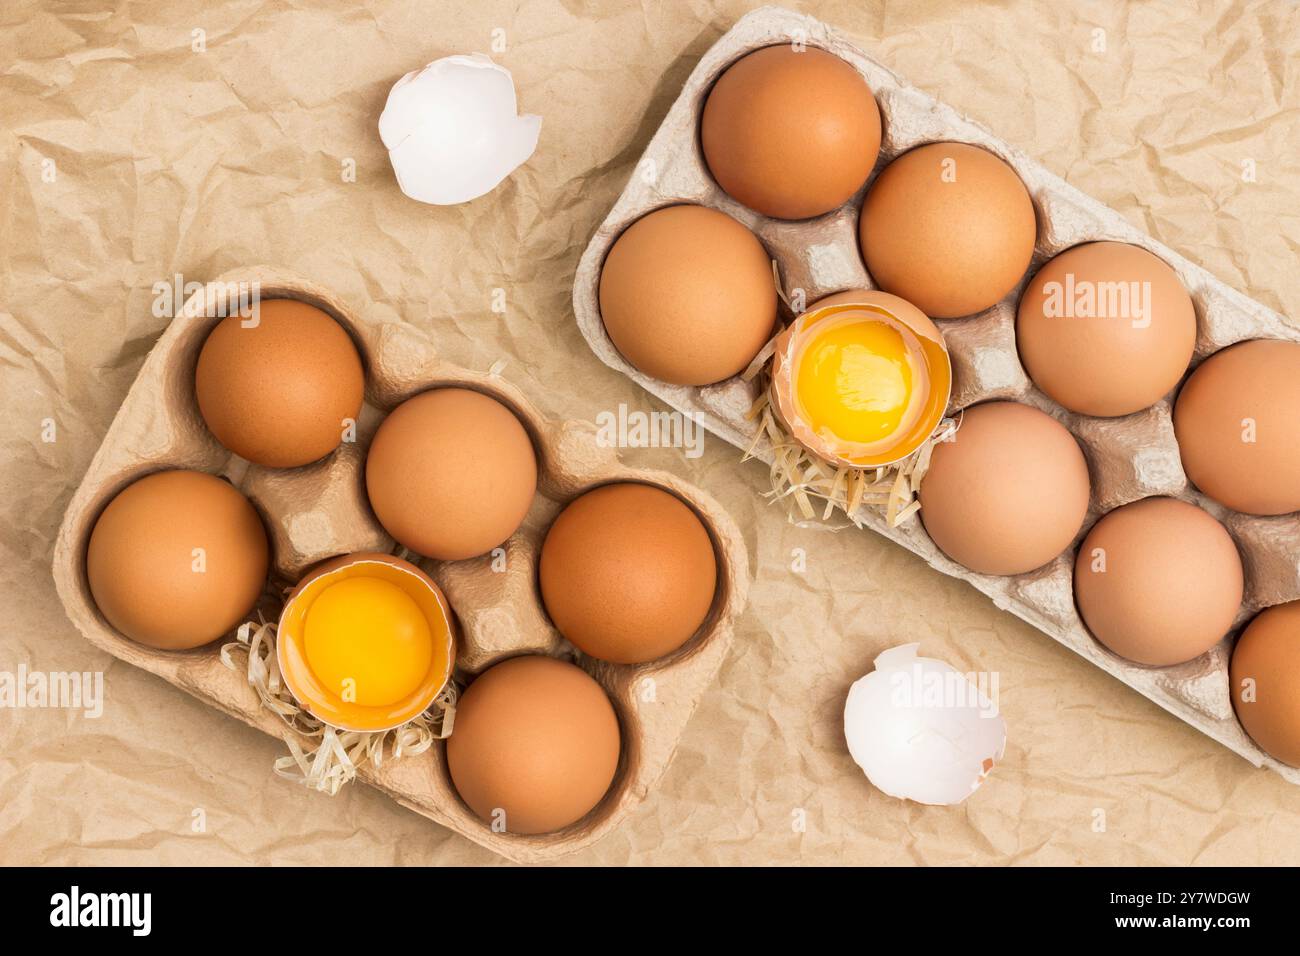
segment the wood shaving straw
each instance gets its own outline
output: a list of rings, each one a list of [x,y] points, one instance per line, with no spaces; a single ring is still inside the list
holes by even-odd
[[[333,796],[365,766],[379,767],[385,758],[385,745],[391,741],[391,759],[420,755],[429,749],[436,740],[444,739],[452,734],[458,690],[451,680],[427,710],[397,728],[375,732],[344,731],[327,725],[299,707],[284,683],[279,668],[275,642],[276,624],[260,619],[242,624],[236,632],[236,640],[221,647],[221,661],[235,672],[244,671],[264,707],[279,717],[288,728],[283,735],[290,754],[276,759],[273,769],[277,775]],[[316,742],[312,749],[304,749],[301,738]],[[242,653],[247,659],[243,665],[235,658]]]
[[[785,329],[779,327],[775,334],[771,337],[741,374],[742,381],[748,382],[755,378],[767,365],[775,351],[777,341]],[[773,278],[778,296],[785,305],[793,311],[790,301],[784,292],[781,283],[778,263],[773,259],[771,263]],[[748,417],[752,417],[753,409],[751,413]]]
[[[842,511],[854,526],[863,527],[862,509],[883,510],[889,527],[898,527],[920,511],[918,491],[936,444],[950,439],[959,425],[959,419],[944,418],[929,438],[913,453],[901,461],[887,466],[860,468],[832,465],[815,456],[789,435],[779,423],[770,406],[769,391],[765,389],[746,414],[746,419],[758,422],[754,437],[741,460],[750,460],[761,445],[767,444],[771,451],[770,477],[772,489],[766,496],[773,500],[786,502],[791,521],[797,524],[818,518],[812,501],[824,502],[819,521],[826,522],[836,508]]]
[[[771,269],[776,292],[781,301],[793,312],[802,311],[794,309],[789,298],[784,292],[783,285],[781,278],[779,264],[774,257],[771,261]]]

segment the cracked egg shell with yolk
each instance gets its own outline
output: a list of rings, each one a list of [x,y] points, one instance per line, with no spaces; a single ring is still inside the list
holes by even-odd
[[[299,704],[326,724],[346,731],[381,731],[400,726],[428,708],[450,679],[455,657],[454,617],[442,591],[421,569],[403,559],[380,553],[355,553],[328,560],[307,574],[289,595],[277,628],[277,658],[286,685]]]
[[[788,434],[811,452],[831,464],[854,467],[877,467],[900,461],[918,449],[941,422],[949,400],[952,378],[951,363],[940,331],[926,315],[905,300],[881,291],[851,290],[822,298],[797,317],[776,340],[772,369],[771,404]]]

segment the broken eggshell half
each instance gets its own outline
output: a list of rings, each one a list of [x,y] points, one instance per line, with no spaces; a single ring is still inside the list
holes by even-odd
[[[372,733],[399,728],[430,708],[452,679],[456,656],[456,619],[441,589],[422,569],[397,556],[373,552],[360,552],[327,559],[303,577],[286,598],[277,629],[276,649],[278,668],[291,695],[307,713],[338,730]],[[328,595],[337,585],[363,585],[344,594]],[[401,667],[418,661],[416,670]],[[413,624],[416,614],[423,625]]]
[[[875,670],[856,681],[849,690],[844,713],[844,731],[850,754],[874,786],[893,797],[934,805],[959,805],[977,789],[1005,751],[1006,725],[995,704],[965,675],[941,660],[918,656],[916,642],[892,648],[875,657]]]
[[[517,101],[511,73],[484,55],[477,54],[444,57],[402,77],[393,87],[377,124],[402,192],[417,201],[438,205],[454,205],[485,195],[534,153],[542,121],[540,115],[517,115]]]
[[[952,384],[951,364],[940,329],[919,309],[899,297],[876,290],[850,290],[821,299],[796,318],[775,341],[770,384],[771,405],[785,431],[812,454],[836,466],[871,469],[895,463],[911,455],[931,437],[946,412]]]

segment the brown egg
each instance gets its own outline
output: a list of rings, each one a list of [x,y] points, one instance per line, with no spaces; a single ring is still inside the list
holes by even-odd
[[[1244,729],[1260,748],[1277,760],[1294,767],[1300,767],[1300,602],[1291,602],[1265,609],[1245,629],[1234,648],[1230,668],[1233,706]]]
[[[228,633],[248,617],[266,585],[270,550],[262,521],[249,501],[227,481],[196,471],[173,470],[147,475],[123,489],[101,513],[90,535],[86,567],[90,589],[100,611],[114,628],[139,643],[165,650],[184,650],[204,645]]]
[[[369,500],[381,525],[402,545],[425,556],[442,560],[457,560],[480,555],[501,544],[513,534],[527,514],[536,491],[537,467],[535,452],[527,432],[513,411],[498,401],[474,390],[444,387],[418,394],[395,408],[379,427],[366,458],[366,482]]]
[[[919,491],[923,524],[933,541],[947,556],[975,572],[1004,576],[1030,571],[1049,562],[1069,546],[1080,529],[1088,507],[1090,485],[1087,464],[1073,435],[1053,418],[1029,406],[1011,402],[994,402],[966,408],[954,439],[937,444]]]
[[[871,89],[857,70],[840,58],[823,50],[786,44],[757,50],[732,64],[717,81],[706,99],[701,124],[701,141],[706,163],[717,182],[734,199],[767,216],[783,219],[799,219],[821,215],[842,205],[863,185],[874,166],[881,141],[881,117]]]
[[[599,297],[602,320],[612,341],[627,361],[645,374],[672,384],[707,385],[741,373],[775,331],[777,300],[770,258],[761,244],[743,225],[718,211],[695,205],[678,205],[655,210],[631,225],[615,242],[606,258],[600,278]]]
[[[1095,242],[1071,248],[1048,261],[1029,283],[1019,303],[1016,331],[1019,354],[1029,376],[1042,391],[1066,408],[1082,414],[1105,417],[1127,415],[1153,405],[1179,382],[1192,357],[1197,332],[1195,312],[1191,298],[1171,267],[1141,247],[1118,242]]]
[[[620,757],[620,729],[614,709],[601,686],[574,664],[544,656],[525,656],[502,661],[478,676],[459,699],[453,733],[445,744],[448,768],[457,793],[477,816],[514,834],[540,834],[562,829],[584,818],[602,799],[613,781]]]
[[[1188,378],[1179,393],[1174,412],[1174,425],[1186,475],[1202,492],[1230,508],[1247,514],[1278,515],[1300,510],[1300,344],[1275,340],[1254,340],[1233,345],[1207,358]]]
[[[900,156],[882,170],[867,193],[859,223],[860,246],[868,269],[879,288],[908,300],[932,318],[954,318],[974,314],[995,305],[1015,287],[1027,270],[1036,240],[1036,219],[1033,205],[1025,186],[1011,167],[990,152],[967,144],[944,142],[921,146]]]
[[[561,512],[547,534],[541,553],[539,575],[544,605],[557,629],[586,655],[617,663],[641,663],[661,658],[685,644],[702,625],[713,602],[718,567],[710,535],[694,511],[672,494],[645,484],[621,483],[601,486],[575,499]]]
[[[1074,594],[1083,620],[1096,639],[1119,656],[1145,665],[1164,666],[1185,662],[1199,656],[1224,637],[1240,607],[1243,594],[1243,569],[1234,541],[1221,524],[1200,508],[1176,499],[1153,496],[1110,511],[1091,530],[1080,547],[1075,563]]]
[[[282,468],[305,465],[329,454],[340,444],[345,430],[361,411],[365,380],[361,360],[353,341],[341,325],[325,312],[304,302],[290,299],[262,300],[256,324],[245,327],[242,316],[230,315],[215,326],[200,352],[195,377],[195,388],[201,415],[215,438],[237,455],[264,466]]]

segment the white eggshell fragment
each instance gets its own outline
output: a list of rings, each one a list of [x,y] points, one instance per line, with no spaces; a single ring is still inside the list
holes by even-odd
[[[850,689],[845,706],[844,729],[850,753],[872,784],[890,796],[933,805],[958,805],[976,790],[1005,751],[1006,723],[982,688],[947,663],[917,655],[918,644],[912,643],[888,649],[875,658],[875,670],[856,681]]]
[[[534,153],[542,121],[538,115],[518,115],[515,89],[510,72],[482,54],[446,56],[404,76],[392,87],[379,121],[379,130],[402,192],[415,200],[436,205],[450,205],[468,201],[487,193]]]

